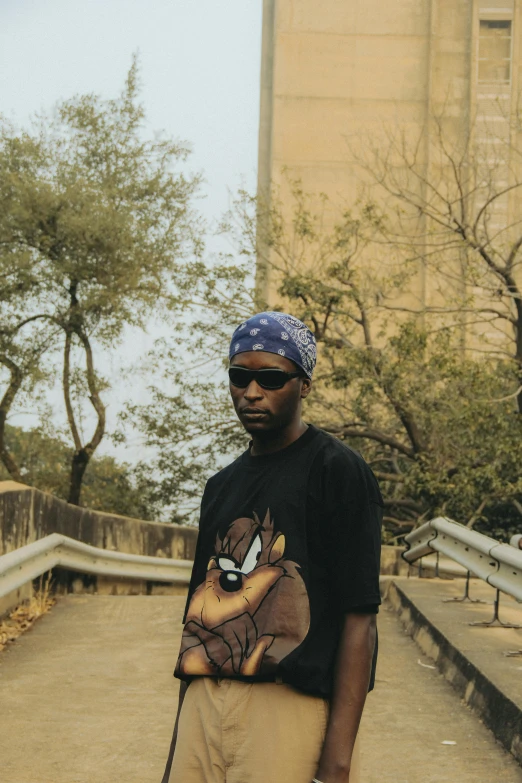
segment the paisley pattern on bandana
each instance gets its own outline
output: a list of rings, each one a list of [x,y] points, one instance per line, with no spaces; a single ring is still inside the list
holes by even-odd
[[[229,354],[230,359],[238,353],[257,350],[278,354],[290,359],[305,372],[310,379],[316,364],[316,343],[314,335],[304,323],[291,315],[273,311],[256,314],[236,329],[232,337]]]

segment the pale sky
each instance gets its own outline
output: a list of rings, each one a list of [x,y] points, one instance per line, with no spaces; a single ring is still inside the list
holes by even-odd
[[[134,52],[140,51],[142,96],[151,130],[163,130],[170,136],[189,142],[194,147],[189,166],[205,176],[199,208],[209,220],[219,218],[229,204],[228,192],[242,183],[253,192],[256,183],[262,0],[101,0],[0,0],[0,112],[17,123],[25,124],[33,113],[77,93],[93,92],[112,98],[120,92]],[[151,337],[132,335],[118,355],[130,357],[151,347]],[[117,411],[126,394],[116,387],[107,400],[109,429],[113,428]],[[11,422],[33,427],[36,422],[17,416]],[[117,366],[111,362],[101,370],[117,373]],[[119,451],[120,457],[133,459],[131,454]],[[106,441],[102,450],[113,450]]]
[[[254,188],[256,175],[262,1],[256,0],[152,0],[0,0],[0,113],[24,123],[35,110],[52,106],[58,99],[84,92],[95,92],[107,97],[115,96],[121,89],[134,51],[139,50],[142,64],[143,98],[151,127],[193,144],[192,166],[206,175],[204,212],[209,216],[218,215],[227,205],[227,188],[234,188],[243,178],[249,187]]]

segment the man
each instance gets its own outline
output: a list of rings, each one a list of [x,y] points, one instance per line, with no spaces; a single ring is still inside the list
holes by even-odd
[[[230,393],[238,417],[251,438],[250,449],[208,481],[202,501],[199,534],[185,614],[183,637],[175,673],[182,681],[175,730],[163,783],[358,783],[357,732],[367,692],[373,687],[376,655],[376,615],[380,601],[378,582],[382,501],[375,477],[360,456],[333,437],[301,420],[302,401],[310,394],[316,357],[315,338],[300,320],[279,312],[262,312],[249,319],[234,332],[230,348]]]

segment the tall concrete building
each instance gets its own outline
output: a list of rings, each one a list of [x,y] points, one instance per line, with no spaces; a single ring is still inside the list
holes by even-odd
[[[364,140],[378,137],[384,127],[398,127],[417,136],[428,132],[432,118],[440,115],[452,133],[466,132],[474,122],[476,143],[481,144],[481,128],[493,127],[496,137],[510,136],[510,120],[521,86],[522,0],[340,0],[264,0],[258,190],[267,193],[272,185],[279,185],[284,195],[284,168],[302,181],[305,191],[326,193],[332,200],[356,200],[362,177],[352,157]],[[507,177],[506,172],[498,170],[498,178]],[[426,166],[431,164],[426,150]]]

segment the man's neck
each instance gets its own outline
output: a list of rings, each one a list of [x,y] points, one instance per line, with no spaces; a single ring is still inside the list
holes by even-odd
[[[297,422],[293,423],[286,428],[275,432],[257,433],[252,435],[252,444],[250,450],[251,456],[259,456],[274,453],[283,449],[290,445],[304,434],[308,427],[308,425],[300,419]]]

